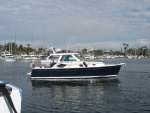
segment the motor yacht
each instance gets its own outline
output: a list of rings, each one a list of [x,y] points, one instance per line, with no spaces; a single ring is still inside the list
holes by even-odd
[[[31,79],[35,80],[40,79],[61,79],[82,78],[93,78],[108,77],[112,77],[117,76],[117,75],[119,72],[122,65],[126,65],[125,63],[107,64],[106,64],[102,62],[84,61],[80,56],[78,53],[54,53],[56,54],[51,54],[49,57],[49,62],[50,62],[48,67],[40,66],[36,66],[35,64],[32,68],[31,75]]]

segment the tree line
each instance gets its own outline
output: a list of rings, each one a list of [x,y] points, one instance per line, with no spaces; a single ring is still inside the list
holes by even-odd
[[[44,48],[40,48],[37,50],[33,48],[32,48],[30,44],[28,44],[25,46],[21,45],[23,44],[19,45],[18,45],[14,42],[7,42],[9,43],[4,43],[6,44],[2,46],[4,47],[0,47],[2,48],[1,51],[8,51],[12,54],[19,54],[17,55],[22,54],[28,54],[32,53],[33,54],[37,54],[42,53],[42,51],[46,50]]]
[[[94,54],[96,56],[108,54],[111,55],[125,55],[123,56],[130,55],[135,55],[139,56],[141,55],[145,56],[149,56],[150,52],[150,50],[147,46],[143,46],[138,48],[129,48],[129,44],[123,43],[124,48],[116,51],[110,50],[106,50],[108,51],[100,49],[99,49],[91,51],[87,51],[89,50],[85,48],[80,51],[78,51],[78,53],[85,54]],[[28,44],[25,46],[21,45],[23,44],[19,45],[18,45],[14,42],[7,42],[9,43],[4,43],[6,44],[2,45],[1,46],[2,49],[0,51],[6,51],[4,50],[11,52],[13,54],[40,54],[46,55],[47,53],[45,52],[47,52],[46,48],[38,48],[37,50],[33,48],[32,47],[30,44]],[[74,52],[71,50],[61,50],[63,51],[59,51],[64,53],[67,52]]]

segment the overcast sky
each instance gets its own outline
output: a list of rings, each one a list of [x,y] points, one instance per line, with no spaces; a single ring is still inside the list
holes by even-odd
[[[78,49],[89,48],[94,47],[94,49],[119,50],[123,47],[123,43],[128,43],[129,47],[136,48],[140,46],[146,46],[150,47],[150,0],[0,0],[0,45],[10,41],[15,41],[15,36],[17,44],[22,44],[25,46],[29,43],[32,47],[36,48],[41,47],[48,47],[51,45],[54,47],[59,48],[66,49],[69,44],[71,49]]]

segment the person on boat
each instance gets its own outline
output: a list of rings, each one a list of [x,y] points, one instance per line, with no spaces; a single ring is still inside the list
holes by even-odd
[[[34,62],[31,61],[30,66],[30,68],[34,68],[35,66]]]

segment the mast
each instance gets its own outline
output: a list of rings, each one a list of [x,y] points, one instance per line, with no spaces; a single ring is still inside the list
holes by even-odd
[[[16,28],[15,31],[15,45],[14,43],[15,47],[15,55],[16,53]]]
[[[9,54],[10,52],[10,41],[9,43]]]
[[[12,41],[11,43],[11,55],[12,53]]]
[[[33,52],[32,50],[32,54],[34,54],[34,49],[33,51],[34,47],[34,41],[35,33],[33,34],[32,45],[31,45]]]

